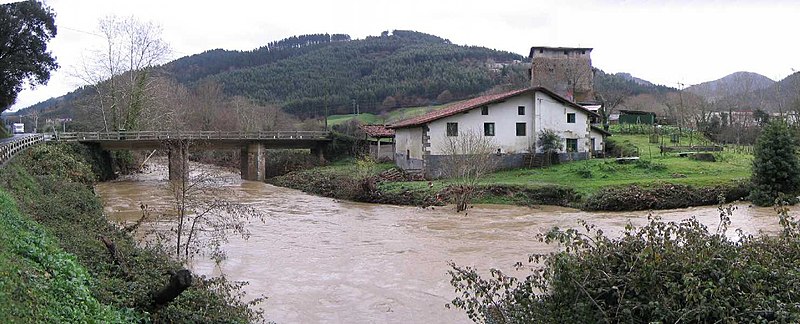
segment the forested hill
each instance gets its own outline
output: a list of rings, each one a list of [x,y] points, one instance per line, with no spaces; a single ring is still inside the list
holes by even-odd
[[[377,113],[398,107],[435,104],[476,95],[499,85],[524,86],[527,81],[527,65],[510,63],[526,60],[521,55],[479,47],[459,46],[439,37],[417,32],[396,30],[391,33],[385,32],[380,36],[372,36],[359,40],[352,40],[346,35],[306,35],[275,42],[250,52],[211,51],[178,60],[167,65],[167,69],[181,82],[196,82],[213,81],[223,86],[226,94],[249,97],[261,102],[279,104],[289,113],[304,117],[323,116],[327,107],[329,113],[346,113],[355,110]]]

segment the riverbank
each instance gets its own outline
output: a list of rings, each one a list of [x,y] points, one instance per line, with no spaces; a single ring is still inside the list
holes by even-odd
[[[659,149],[643,135],[618,135],[613,143],[621,151],[641,154],[640,159],[632,163],[620,164],[614,158],[577,161],[541,168],[527,168],[501,171],[487,175],[480,183],[473,203],[524,205],[551,205],[598,211],[626,211],[679,208],[719,204],[721,198],[726,202],[745,199],[749,194],[749,179],[752,156],[744,153],[718,152],[714,154],[715,162],[694,160],[676,155],[649,154]],[[362,202],[420,206],[441,205],[449,201],[450,188],[454,183],[446,179],[430,181],[406,181],[401,178],[388,179],[381,177],[381,172],[393,168],[393,164],[381,164],[366,168],[351,162],[291,172],[284,175],[268,179],[269,183],[323,196]]]
[[[95,181],[106,180],[111,176],[109,154],[80,145],[59,145],[47,144],[34,147],[19,155],[0,171],[0,183],[5,194],[0,194],[0,205],[6,217],[0,227],[0,270],[4,282],[0,287],[0,304],[17,310],[2,313],[7,319],[0,317],[3,322],[221,322],[247,323],[259,318],[237,295],[236,284],[225,280],[193,277],[194,284],[166,306],[155,306],[153,296],[170,281],[167,272],[179,270],[183,267],[158,250],[139,247],[128,232],[108,222],[103,213],[103,208],[92,187]],[[19,213],[13,207],[15,201]]]
[[[220,263],[204,258],[197,259],[191,266],[197,273],[214,274],[225,273],[231,280],[246,280],[251,283],[245,287],[249,295],[264,294],[270,298],[265,304],[265,317],[278,323],[471,323],[464,311],[443,306],[457,296],[450,281],[448,261],[471,266],[487,274],[489,269],[513,269],[516,262],[527,262],[529,254],[545,254],[559,251],[559,245],[539,242],[536,237],[552,228],[580,228],[579,219],[595,225],[607,235],[618,236],[628,223],[637,226],[646,224],[648,212],[588,212],[554,206],[521,207],[509,205],[475,205],[467,213],[454,213],[448,208],[425,208],[378,204],[366,204],[322,197],[258,182],[241,180],[237,171],[222,174],[226,187],[237,202],[252,206],[268,216],[265,222],[253,222],[249,227],[252,234],[248,239],[233,237],[224,246],[227,258]],[[124,180],[100,183],[95,187],[111,219],[128,223],[138,220],[139,201],[147,201],[152,206],[167,206],[170,202],[166,168],[160,167]],[[742,229],[745,234],[756,234],[763,230],[773,234],[780,230],[772,208],[754,208],[742,203],[732,216],[729,237],[735,240],[738,234],[732,229]],[[653,216],[676,222],[693,217],[713,230],[719,224],[719,211],[716,206],[651,212]],[[217,169],[209,166],[200,167],[209,171]],[[160,223],[165,228],[175,223]],[[510,271],[524,277],[527,273]]]

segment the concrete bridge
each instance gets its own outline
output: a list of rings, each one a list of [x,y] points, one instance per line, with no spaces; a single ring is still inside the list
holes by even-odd
[[[94,143],[107,150],[145,150],[166,149],[169,153],[169,176],[170,180],[178,179],[188,171],[187,163],[189,150],[240,150],[241,161],[240,165],[242,179],[256,181],[263,181],[266,173],[266,149],[310,149],[313,154],[324,160],[323,150],[331,140],[330,133],[326,131],[270,131],[248,132],[194,131],[181,132],[177,131],[120,131],[118,132],[92,132],[60,133],[49,136],[48,140],[88,143]]]
[[[3,165],[18,153],[26,149],[31,146],[41,143],[45,140],[45,136],[41,134],[17,134],[10,138],[0,140],[0,165]]]

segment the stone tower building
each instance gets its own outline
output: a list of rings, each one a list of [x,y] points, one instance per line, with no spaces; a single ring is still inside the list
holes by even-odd
[[[531,47],[529,58],[531,61],[531,86],[543,86],[566,98],[575,102],[590,102],[595,100],[593,88],[593,72],[590,55],[592,48],[539,47],[538,47]]]

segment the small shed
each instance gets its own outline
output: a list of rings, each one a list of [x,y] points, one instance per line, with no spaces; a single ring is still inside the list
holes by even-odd
[[[392,160],[394,159],[394,146],[395,130],[387,128],[387,125],[360,125],[361,130],[365,133],[366,139],[370,144],[370,155],[377,160],[387,159]],[[383,144],[389,144],[387,145],[382,145]]]
[[[652,112],[641,111],[631,110],[620,110],[619,124],[642,124],[651,125],[655,124],[656,118],[656,114]]]

